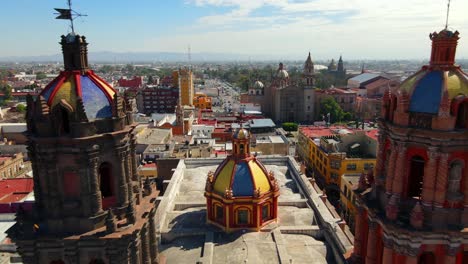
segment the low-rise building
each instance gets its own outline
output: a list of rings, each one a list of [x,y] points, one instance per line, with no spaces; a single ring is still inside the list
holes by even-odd
[[[327,193],[332,192],[328,196],[338,200],[339,198],[339,188],[341,179],[340,175],[352,173],[360,173],[375,167],[376,157],[376,141],[374,133],[370,133],[360,130],[354,130],[342,127],[300,127],[299,131],[297,152],[301,161],[302,159],[307,167],[306,172],[309,176],[313,176],[321,187],[327,189]]]
[[[196,93],[193,99],[193,105],[196,107],[194,108],[203,109],[212,109],[212,98],[203,93]]]
[[[316,120],[321,120],[320,114],[320,109],[322,101],[327,98],[333,98],[338,104],[345,112],[354,112],[355,108],[355,105],[357,94],[356,92],[350,89],[342,88],[330,88],[323,90],[315,90],[315,106]]]
[[[355,221],[356,207],[355,203],[356,199],[356,194],[354,190],[358,185],[361,175],[361,173],[350,173],[341,175],[340,188],[340,203],[339,210],[343,219],[345,220],[347,224],[350,228],[350,230],[354,235],[355,225]]]
[[[149,163],[143,164],[139,166],[137,172],[139,177],[146,178],[156,178],[157,176],[157,168],[156,163],[150,162]]]
[[[18,175],[23,172],[25,167],[22,153],[16,153],[18,154],[8,155],[0,155],[0,175],[2,179],[10,178],[14,178]]]

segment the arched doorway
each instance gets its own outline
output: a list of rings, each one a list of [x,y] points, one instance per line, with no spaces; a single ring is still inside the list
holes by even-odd
[[[458,108],[456,122],[456,128],[460,128],[464,129],[468,128],[468,102],[466,101],[460,104]]]

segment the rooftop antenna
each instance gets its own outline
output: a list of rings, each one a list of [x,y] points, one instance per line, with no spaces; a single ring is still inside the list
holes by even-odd
[[[72,7],[71,0],[68,0],[68,9],[58,8],[53,8],[59,13],[53,13],[57,15],[59,15],[55,18],[58,19],[70,20],[70,24],[72,31],[73,35],[75,33],[74,31],[74,27],[73,20],[78,17],[82,17],[87,16],[86,14],[82,14],[72,10]]]
[[[447,30],[448,26],[449,11],[450,7],[450,0],[448,0],[447,9],[446,21],[445,30]]]
[[[191,47],[189,43],[188,48],[188,55],[187,53],[188,57],[189,68],[191,68]]]

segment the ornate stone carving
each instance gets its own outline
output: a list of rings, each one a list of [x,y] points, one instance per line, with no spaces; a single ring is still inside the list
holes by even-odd
[[[233,195],[233,193],[232,189],[230,189],[226,188],[225,190],[224,197],[227,199],[232,199]]]
[[[420,202],[418,201],[414,207],[411,212],[410,219],[410,225],[417,229],[421,229],[423,227],[424,219],[424,213],[421,206]]]
[[[112,211],[112,209],[109,209],[107,214],[105,222],[106,224],[106,232],[108,233],[112,233],[116,231],[117,230],[117,226],[114,215]]]
[[[126,216],[128,225],[129,224],[135,224],[136,222],[136,215],[134,206],[132,201],[131,200],[128,204],[126,211]]]
[[[399,197],[395,194],[393,194],[390,199],[389,202],[386,207],[386,216],[388,219],[393,221],[397,219],[399,210]]]

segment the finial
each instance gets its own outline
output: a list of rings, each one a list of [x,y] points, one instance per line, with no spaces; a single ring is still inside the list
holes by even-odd
[[[68,9],[57,8],[53,8],[59,13],[53,13],[57,15],[59,15],[55,18],[58,19],[70,20],[70,24],[72,31],[73,35],[75,33],[74,30],[74,26],[73,22],[74,18],[79,17],[88,16],[85,14],[77,13],[76,11],[72,10],[72,7],[71,0],[68,0]]]
[[[445,29],[447,30],[448,26],[449,11],[450,7],[450,0],[448,0],[447,8],[446,21]]]

